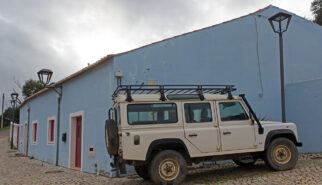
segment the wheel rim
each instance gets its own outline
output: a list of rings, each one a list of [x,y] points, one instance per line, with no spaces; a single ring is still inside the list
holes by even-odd
[[[273,152],[274,157],[275,161],[279,163],[280,164],[284,164],[288,163],[291,159],[291,152],[289,148],[287,146],[283,145],[280,145],[276,146]]]
[[[180,166],[178,162],[178,161],[175,160],[170,158],[167,158],[162,161],[159,166],[159,174],[161,178],[167,181],[171,181],[177,178],[179,174],[180,170]]]

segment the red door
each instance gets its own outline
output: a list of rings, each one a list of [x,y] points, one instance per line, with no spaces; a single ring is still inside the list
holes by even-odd
[[[75,159],[75,167],[80,168],[81,168],[81,148],[82,142],[81,144],[82,140],[82,117],[77,117],[76,120],[76,142]]]

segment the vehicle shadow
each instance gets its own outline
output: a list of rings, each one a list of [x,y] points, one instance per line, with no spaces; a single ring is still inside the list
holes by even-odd
[[[238,181],[238,179],[244,177],[248,178],[257,177],[265,175],[272,173],[276,173],[266,166],[263,161],[258,161],[254,166],[248,167],[240,167],[232,163],[227,163],[223,164],[215,165],[199,168],[190,169],[188,174],[185,180],[182,184],[188,185],[199,184],[207,184],[212,183],[210,184],[224,183],[230,180],[234,180]],[[150,181],[145,181],[138,177],[134,178],[131,184],[140,185],[151,185],[154,184]]]
[[[196,169],[192,171],[187,175],[186,179],[183,184],[199,184],[210,183],[210,182],[215,184],[221,182],[219,183],[224,183],[225,181],[237,179],[243,177],[251,178],[260,176],[271,173],[274,173],[271,169],[264,164],[264,162],[257,162],[254,166],[248,167],[240,167],[236,165],[233,163],[218,165],[211,167],[202,169]]]

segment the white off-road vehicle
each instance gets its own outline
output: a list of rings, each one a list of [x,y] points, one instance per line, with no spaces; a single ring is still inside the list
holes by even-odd
[[[126,164],[133,165],[138,175],[145,179],[150,179],[156,184],[176,184],[182,182],[187,174],[187,166],[199,163],[203,161],[215,161],[232,159],[237,165],[244,166],[253,165],[257,159],[262,159],[274,170],[289,170],[295,166],[298,158],[297,146],[303,146],[298,140],[297,129],[295,123],[288,123],[261,121],[257,118],[244,95],[232,96],[231,92],[236,89],[231,85],[156,85],[152,86],[144,85],[120,85],[113,94],[114,104],[109,112],[109,118],[106,122],[106,143],[109,154],[114,157],[114,163],[111,164],[118,173],[126,173]]]

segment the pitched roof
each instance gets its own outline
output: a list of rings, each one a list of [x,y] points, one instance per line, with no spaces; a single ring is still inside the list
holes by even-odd
[[[61,80],[53,84],[52,86],[57,87],[62,85],[62,84],[71,80],[78,77],[83,74],[97,67],[106,62],[110,61],[113,57],[115,55],[107,55],[96,62],[84,68],[77,72],[72,74]],[[23,107],[27,102],[42,94],[51,90],[50,88],[45,88],[26,98],[19,106],[19,108]]]
[[[268,5],[270,6],[265,7],[254,12],[237,18],[233,19],[217,24],[206,27],[189,32],[188,32],[178,35],[171,37],[155,42],[146,45],[127,51],[116,54],[107,55],[96,62],[84,68],[77,72],[72,74],[61,80],[52,85],[52,86],[56,87],[60,86],[65,83],[74,79],[89,71],[94,69],[99,66],[105,63],[110,61],[114,56],[117,56],[131,52],[150,46],[156,44],[172,39],[190,34],[192,33],[201,31],[227,23],[231,22],[235,20],[243,18],[247,16],[255,14],[263,11],[271,7],[273,5]],[[19,107],[20,108],[24,106],[27,102],[33,99],[42,94],[51,90],[50,88],[45,88],[29,97],[24,100]]]

